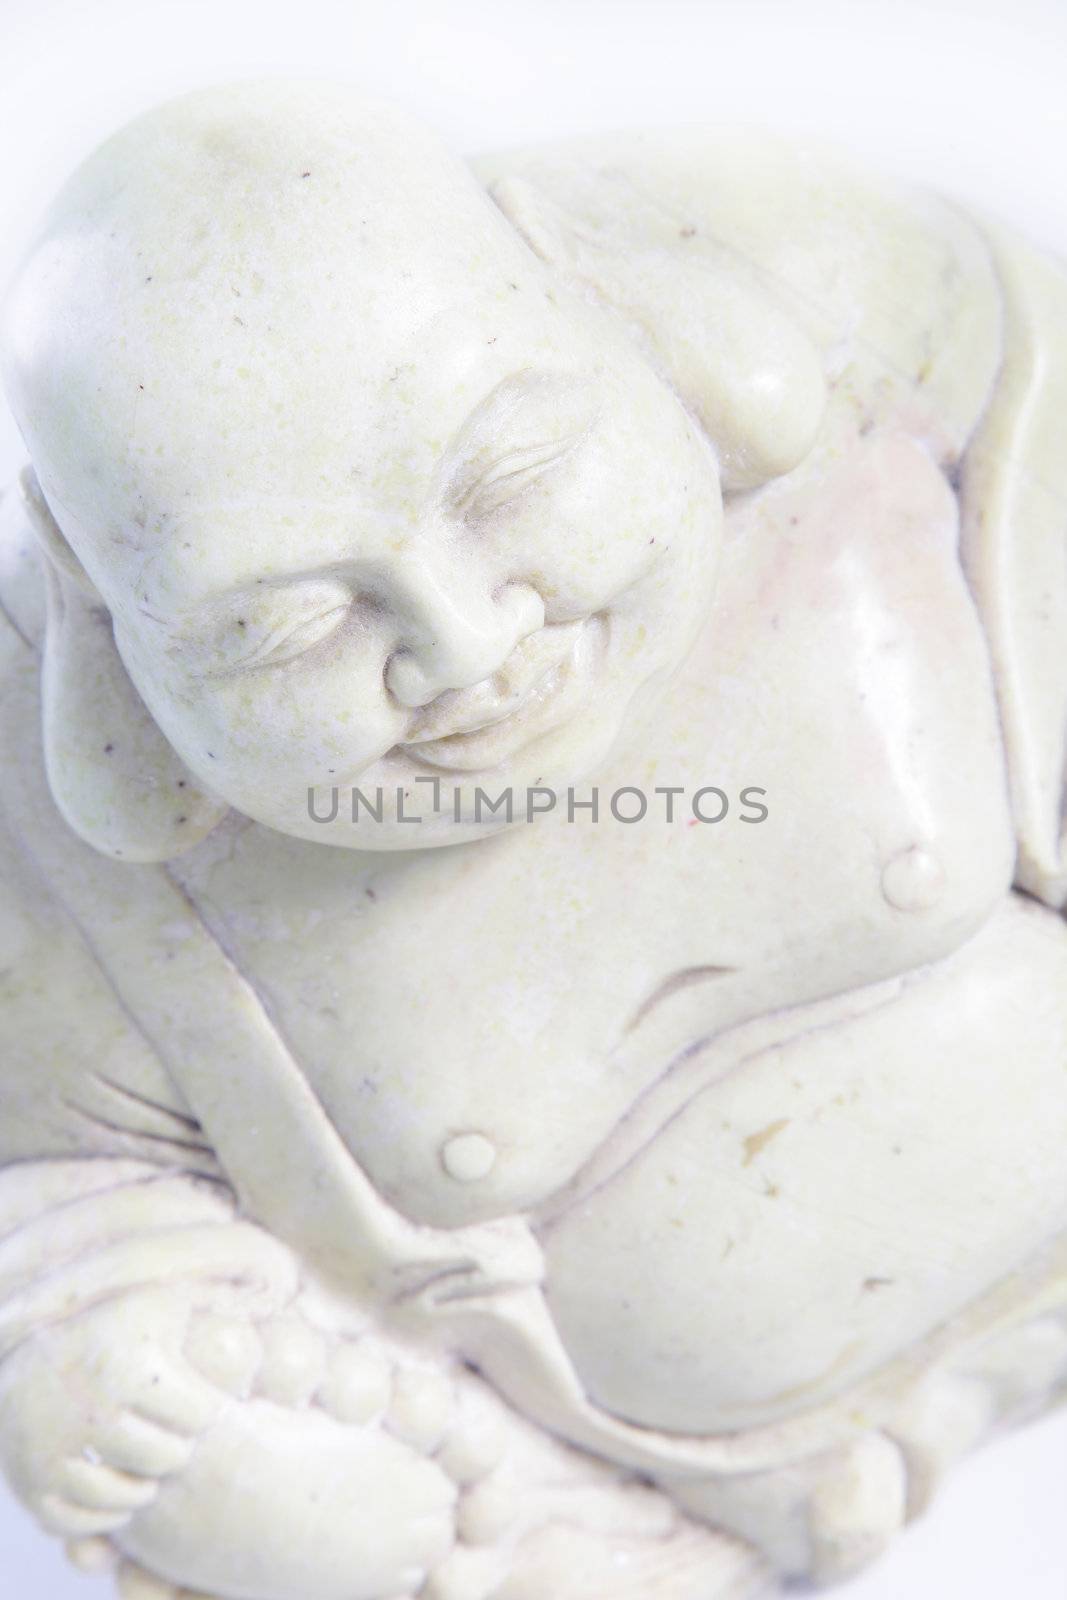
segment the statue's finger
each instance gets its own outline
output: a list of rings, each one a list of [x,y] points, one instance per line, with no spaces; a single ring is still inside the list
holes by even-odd
[[[123,1526],[128,1519],[128,1513],[92,1511],[77,1505],[56,1492],[42,1496],[36,1507],[38,1519],[45,1530],[65,1539],[87,1537],[110,1533]]]
[[[178,1600],[178,1590],[170,1583],[148,1572],[132,1561],[123,1560],[117,1570],[117,1587],[121,1600]]]
[[[154,1480],[120,1471],[100,1461],[75,1456],[64,1463],[60,1481],[61,1492],[70,1502],[87,1510],[128,1514],[149,1504],[158,1494],[158,1486]]]
[[[93,1440],[94,1447],[104,1462],[115,1469],[149,1479],[160,1480],[186,1468],[194,1446],[193,1440],[129,1411],[122,1411],[107,1428],[95,1432]]]
[[[84,1574],[94,1576],[110,1572],[116,1564],[117,1553],[113,1544],[109,1539],[99,1536],[71,1539],[66,1542],[65,1551],[67,1558],[75,1569]]]
[[[196,1373],[182,1360],[160,1357],[157,1379],[148,1387],[141,1387],[134,1403],[129,1408],[132,1415],[188,1438],[196,1437],[206,1430],[217,1417],[228,1397]]]

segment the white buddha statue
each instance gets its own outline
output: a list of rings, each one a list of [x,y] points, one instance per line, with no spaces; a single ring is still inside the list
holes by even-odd
[[[84,1566],[115,1562],[126,1600],[724,1600],[782,1576],[832,1582],[876,1556],[965,1450],[1050,1403],[1067,1377],[1067,875],[1060,841],[1067,704],[1067,473],[1060,435],[1067,384],[1067,279],[1022,241],[809,150],[692,134],[606,139],[462,163],[402,114],[325,85],[268,83],[197,93],[136,121],[89,159],[54,202],[8,295],[6,388],[32,464],[0,508],[4,1096],[0,1140],[0,1460],[17,1494]]]

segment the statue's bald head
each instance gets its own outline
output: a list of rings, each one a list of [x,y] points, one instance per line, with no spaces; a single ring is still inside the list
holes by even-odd
[[[721,512],[713,458],[684,408],[613,318],[570,288],[538,259],[462,164],[404,116],[332,88],[278,84],[195,94],[134,123],[88,161],[57,199],[17,281],[8,311],[7,370],[12,402],[65,547],[42,507],[37,518],[67,597],[86,572],[111,619],[90,618],[111,670],[114,652],[168,745],[209,792],[255,820],[302,837],[321,837],[307,814],[307,791],[345,774],[402,794],[428,758],[422,716],[458,717],[437,758],[524,784],[569,783],[612,746],[635,698],[651,692],[682,657],[707,608]],[[503,671],[532,686],[515,719],[483,750],[473,708],[496,703]],[[81,706],[76,652],[59,648],[77,603],[52,608],[54,682],[65,660]],[[372,832],[371,848],[411,847],[399,814]],[[428,819],[437,842],[455,842],[453,824]],[[449,739],[465,725],[476,747],[457,754]],[[63,793],[84,793],[84,762]],[[355,844],[340,823],[330,838]]]
[[[218,457],[223,441],[262,418],[287,445],[262,451],[233,493],[292,494],[291,462],[320,460],[324,492],[336,489],[346,435],[397,403],[397,366],[434,318],[470,298],[504,291],[531,268],[527,252],[464,165],[413,119],[344,88],[321,84],[261,83],[195,93],[154,110],[120,131],[84,163],[56,198],[12,288],[5,315],[4,372],[10,402],[57,515],[94,522],[96,539],[137,542],[122,484],[147,485],[145,520],[183,509],[153,504],[152,481],[172,483],[179,463],[186,496],[219,495]]]

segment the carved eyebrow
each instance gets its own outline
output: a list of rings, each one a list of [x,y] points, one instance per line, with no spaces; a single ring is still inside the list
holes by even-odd
[[[240,542],[244,525],[257,529],[279,518],[292,525],[308,521],[310,513],[325,522],[366,519],[372,514],[365,497],[357,493],[320,500],[304,496],[255,494],[205,498],[186,508],[175,521],[166,538],[148,552],[133,576],[131,588],[141,598],[155,587],[155,567],[167,562],[172,551],[190,537],[190,526],[201,529],[214,525],[226,528],[234,543]],[[214,584],[208,580],[182,595],[176,609],[184,619],[202,606],[217,605],[244,594],[251,597],[265,588],[331,575],[314,565],[263,578],[253,564],[245,574]]]
[[[226,625],[233,619],[238,627],[245,625],[238,616],[244,606],[250,610],[279,597],[286,598],[299,597],[314,585],[332,585],[337,591],[346,587],[343,564],[338,562],[320,567],[295,569],[264,577],[242,578],[235,582],[194,597],[169,619],[153,618],[175,634],[182,633],[190,627],[198,628],[204,621]]]

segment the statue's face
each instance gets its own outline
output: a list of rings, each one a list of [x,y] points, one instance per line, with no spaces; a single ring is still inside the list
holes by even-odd
[[[38,457],[44,491],[111,608],[117,643],[134,683],[173,747],[210,788],[246,815],[287,833],[362,848],[412,847],[473,837],[502,826],[504,812],[474,820],[478,787],[494,798],[509,786],[521,817],[530,787],[561,789],[593,772],[657,685],[686,655],[708,606],[721,517],[714,458],[680,404],[603,314],[561,296],[497,215],[472,222],[466,189],[446,218],[431,219],[392,261],[337,252],[301,270],[315,282],[314,304],[297,282],[284,291],[243,270],[203,291],[204,315],[188,317],[189,274],[171,284],[165,257],[146,256],[106,342],[107,375],[94,400],[97,433],[85,440],[66,434]],[[358,787],[383,820],[361,805],[353,824],[351,790]],[[83,412],[70,428],[93,431]]]
[[[285,430],[255,412],[214,463],[215,489],[176,520],[139,573],[130,605],[116,606],[116,637],[133,679],[171,742],[193,769],[243,813],[288,833],[373,848],[471,836],[477,785],[494,795],[512,785],[520,815],[530,786],[563,787],[588,773],[616,742],[641,692],[675,668],[706,608],[717,531],[711,462],[681,408],[639,364],[613,359],[558,314],[546,313],[543,302],[471,323],[471,308],[422,331],[368,420],[363,395],[350,400],[343,371],[322,397],[324,426],[336,433],[339,413],[358,420],[339,450],[350,485],[319,490],[318,458],[292,457],[293,492],[280,499],[254,495],[261,451],[292,451]],[[381,824],[361,805],[353,826],[351,792],[355,785],[384,812]],[[397,787],[405,792],[403,814],[425,818],[420,826],[398,821]]]

